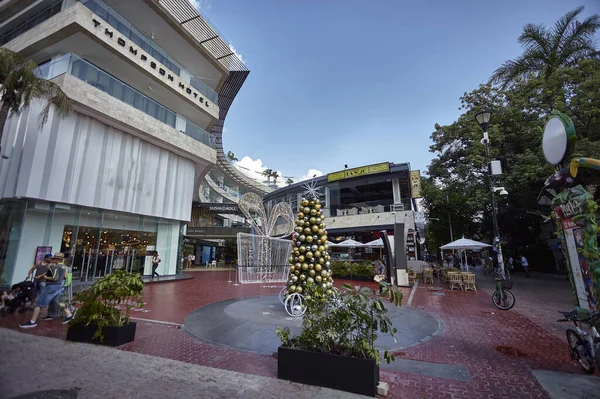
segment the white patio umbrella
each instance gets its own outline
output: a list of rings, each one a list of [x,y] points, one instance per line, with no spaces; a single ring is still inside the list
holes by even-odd
[[[353,248],[358,247],[363,247],[366,245],[364,244],[359,242],[351,239],[347,239],[349,240],[346,240],[337,244],[334,244],[334,246],[343,247]]]
[[[380,250],[379,258],[380,257],[381,259],[382,255],[382,250],[384,247],[382,238],[378,238],[378,239],[368,242],[363,245],[366,247],[375,248],[379,248]]]
[[[473,250],[474,249],[481,249],[487,247],[491,247],[491,245],[473,240],[469,239],[463,237],[463,238],[459,239],[440,247],[440,248],[444,250],[461,249]]]
[[[384,247],[383,242],[384,241],[380,238],[377,239],[364,244],[365,247],[371,247],[382,248]]]
[[[348,253],[350,260],[351,262],[352,260],[350,248],[363,247],[364,247],[364,244],[354,240],[350,239],[349,239],[339,243],[330,243],[331,246],[337,247],[348,248]]]
[[[462,237],[464,238],[459,239],[440,247],[443,250],[477,250],[488,247],[492,245]],[[465,264],[468,272],[468,265],[466,259],[466,251],[465,254]]]

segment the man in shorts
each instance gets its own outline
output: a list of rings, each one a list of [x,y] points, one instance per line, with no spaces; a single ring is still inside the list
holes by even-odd
[[[46,254],[43,260],[32,267],[29,271],[27,275],[28,280],[35,271],[34,278],[34,283],[32,289],[31,297],[33,298],[31,306],[35,306],[35,302],[37,297],[46,283],[44,276],[50,268],[52,264],[52,254]]]
[[[42,307],[48,307],[49,304],[54,301],[58,301],[63,291],[67,274],[67,269],[63,263],[65,256],[61,253],[56,253],[52,258],[52,262],[53,264],[49,270],[51,273],[45,274],[43,278],[46,282],[46,285],[42,288],[38,297],[36,303],[31,320],[19,325],[22,328],[32,328],[37,326],[37,317],[38,319]],[[58,302],[59,307],[63,308],[66,315],[66,317],[62,324],[67,324],[73,317],[73,315],[65,304]],[[53,319],[48,317],[44,319]]]

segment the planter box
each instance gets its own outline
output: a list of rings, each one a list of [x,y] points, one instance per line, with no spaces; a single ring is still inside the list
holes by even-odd
[[[117,327],[113,326],[107,326],[102,329],[104,340],[92,339],[97,329],[97,325],[82,326],[84,325],[77,325],[69,326],[66,337],[67,341],[90,343],[116,347],[133,341],[135,336],[136,328],[136,323],[132,322],[126,325]]]
[[[351,357],[278,347],[278,378],[311,385],[315,385],[370,396],[376,396],[379,379],[379,367],[374,360]]]

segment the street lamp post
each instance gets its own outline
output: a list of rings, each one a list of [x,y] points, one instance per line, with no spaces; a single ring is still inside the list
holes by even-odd
[[[486,164],[488,169],[489,187],[491,200],[492,212],[493,226],[494,244],[498,250],[497,255],[498,267],[500,274],[504,275],[504,266],[497,217],[495,195],[495,188],[493,182],[489,151],[489,139],[487,130],[491,119],[492,113],[491,111],[481,111],[474,116],[483,131],[483,137],[482,142],[485,148]]]
[[[449,229],[450,235],[450,242],[453,242],[453,231],[452,229],[451,216],[449,211],[448,214]],[[448,207],[448,211],[450,209],[449,204],[449,200],[448,193],[446,193],[446,198]]]

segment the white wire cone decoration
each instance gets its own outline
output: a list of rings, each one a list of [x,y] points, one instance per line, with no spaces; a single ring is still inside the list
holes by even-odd
[[[288,258],[292,248],[292,241],[281,239],[293,233],[294,223],[294,216],[291,207],[288,203],[280,203],[274,206],[268,217],[260,197],[253,193],[246,193],[240,199],[238,205],[240,209],[253,226],[253,234],[241,233],[237,234],[238,250],[238,276],[240,283],[259,283],[286,282],[289,271]],[[283,224],[276,226],[279,218],[283,218]],[[274,234],[277,226],[278,234]]]

